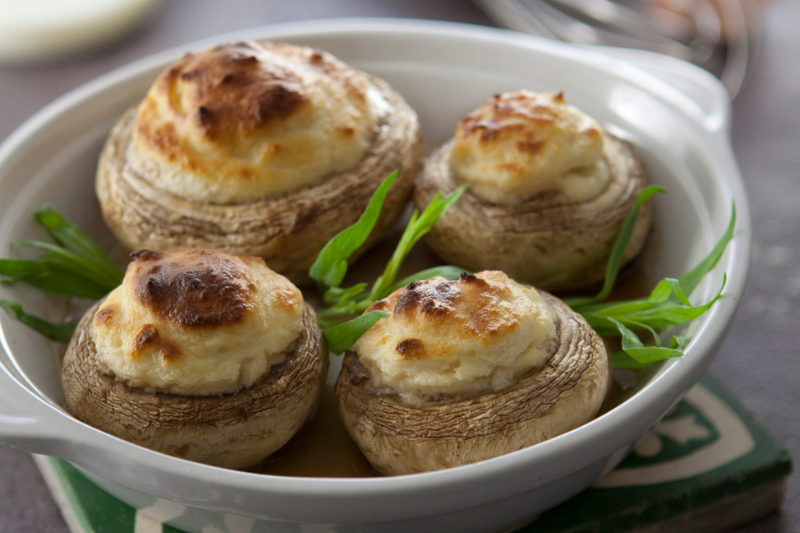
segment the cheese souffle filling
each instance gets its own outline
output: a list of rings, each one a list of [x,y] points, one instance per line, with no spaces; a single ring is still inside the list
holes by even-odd
[[[376,390],[399,394],[407,403],[420,404],[441,396],[466,396],[501,390],[523,375],[544,365],[556,349],[555,313],[535,289],[518,284],[499,271],[486,271],[475,274],[463,274],[460,280],[449,281],[439,277],[413,283],[374,303],[369,310],[384,310],[391,315],[379,321],[356,342],[353,349],[359,355],[359,360],[370,372],[372,384]]]
[[[364,74],[351,68],[329,54],[312,48],[272,43],[241,42],[221,45],[198,54],[188,54],[161,74],[138,109],[127,155],[130,164],[155,180],[158,187],[184,199],[200,203],[237,204],[318,184],[327,175],[355,166],[369,149],[381,116],[387,112],[388,104]],[[157,172],[148,173],[147,168],[155,168]]]
[[[562,93],[535,93],[525,90],[495,95],[458,122],[450,156],[450,170],[460,179],[471,184],[471,192],[490,202],[507,205],[517,204],[546,191],[560,191],[570,202],[581,202],[597,196],[607,185],[610,179],[610,170],[604,158],[604,135],[599,124],[583,112],[568,104]]]
[[[202,396],[232,393],[251,386],[272,367],[283,362],[287,350],[296,340],[303,329],[303,294],[285,278],[269,269],[261,258],[232,256],[208,249],[190,249],[175,253],[140,251],[133,254],[122,285],[110,293],[93,317],[93,341],[96,348],[98,365],[108,374],[132,387],[180,395]]]

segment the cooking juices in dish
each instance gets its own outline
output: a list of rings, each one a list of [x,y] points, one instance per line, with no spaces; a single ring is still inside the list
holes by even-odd
[[[474,271],[496,269],[506,272],[510,277],[546,290],[566,290],[587,286],[602,280],[610,250],[624,220],[645,184],[644,172],[630,146],[602,129],[597,122],[569,104],[562,93],[541,94],[520,90],[494,96],[458,122],[455,137],[434,152],[427,160],[415,186],[414,201],[422,209],[439,190],[448,193],[466,181],[470,187],[457,204],[440,220],[427,237],[427,241],[443,261]],[[640,211],[622,262],[629,262],[642,248],[650,223],[650,208],[646,203]]]
[[[512,281],[503,272],[491,271],[463,275],[457,282],[438,278],[412,283],[369,308],[391,313],[365,333],[347,354],[336,387],[340,415],[349,432],[374,467],[386,474],[404,474],[437,470],[476,462],[527,447],[579,426],[595,416],[605,396],[609,378],[607,354],[600,338],[583,320],[558,299]]]
[[[285,278],[267,268],[261,258],[232,256],[208,249],[191,249],[177,253],[142,251],[134,253],[122,285],[86,313],[68,347],[61,370],[67,409],[76,417],[100,429],[140,445],[183,458],[230,468],[253,466],[285,444],[298,431],[315,408],[326,374],[327,356],[313,309],[304,301],[301,292]]]
[[[189,54],[166,69],[155,82],[143,102],[123,115],[111,133],[99,161],[96,188],[105,222],[129,251],[143,248],[173,251],[195,246],[214,248],[231,254],[262,256],[271,268],[297,282],[308,282],[307,271],[325,242],[356,220],[385,176],[397,169],[398,176],[385,202],[382,217],[364,249],[378,241],[404,209],[421,160],[421,132],[415,111],[386,82],[351,68],[323,51],[285,44],[247,42],[221,45],[197,54]]]

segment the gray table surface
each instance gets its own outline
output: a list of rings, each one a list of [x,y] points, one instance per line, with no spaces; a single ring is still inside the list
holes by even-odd
[[[755,76],[733,104],[733,143],[751,199],[755,243],[751,274],[742,303],[729,334],[712,368],[789,448],[794,457],[800,458],[800,363],[794,338],[800,322],[800,171],[800,35],[795,26],[800,17],[800,1],[786,0],[771,2],[765,14],[765,35],[763,51]],[[335,1],[295,0],[291,2],[248,0],[217,2],[210,0],[168,0],[148,24],[121,42],[93,54],[45,66],[0,67],[0,141],[27,118],[59,95],[112,69],[160,50],[230,31],[274,23],[315,18],[359,16],[379,16],[436,19],[491,25],[488,18],[470,3],[458,0],[339,0]],[[68,531],[29,455],[0,449],[0,532]],[[793,475],[782,510],[747,527],[737,529],[737,533],[800,532],[800,481]]]

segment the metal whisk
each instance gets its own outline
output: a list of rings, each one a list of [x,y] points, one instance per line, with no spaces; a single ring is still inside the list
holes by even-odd
[[[734,98],[752,73],[760,44],[760,19],[758,7],[753,0],[474,0],[498,24],[514,30],[580,44],[636,48],[670,55],[693,63],[706,69],[719,78]]]

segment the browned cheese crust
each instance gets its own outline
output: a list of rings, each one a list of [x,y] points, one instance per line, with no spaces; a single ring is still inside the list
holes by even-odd
[[[383,80],[363,74],[362,78],[374,87],[389,105],[389,111],[379,116],[371,143],[361,161],[352,168],[332,172],[318,184],[237,203],[198,202],[185,199],[158,186],[159,165],[133,166],[127,154],[136,129],[141,143],[175,161],[183,161],[190,169],[200,157],[182,142],[174,127],[149,128],[138,124],[136,107],[127,111],[112,129],[101,155],[96,180],[96,190],[104,219],[111,230],[127,249],[132,251],[144,248],[171,251],[194,247],[214,248],[235,255],[252,255],[264,258],[268,266],[296,283],[308,283],[307,271],[321,249],[332,237],[356,221],[383,180],[394,170],[399,174],[385,201],[381,216],[368,240],[351,260],[376,243],[400,216],[408,200],[422,158],[422,137],[417,115],[400,95]],[[235,140],[254,131],[279,127],[285,117],[304,113],[305,100],[289,72],[282,81],[257,79],[258,92],[230,89],[215,89],[216,85],[230,86],[219,66],[182,73],[199,87],[187,101],[198,108],[181,119],[180,130],[214,146],[214,153],[231,154],[232,160],[205,162],[202,171],[206,176],[229,171],[239,179],[248,180],[251,170],[238,168]],[[168,83],[172,76],[179,76],[180,61],[174,73],[168,69],[157,83]],[[319,53],[316,68],[325,70],[327,54]],[[344,123],[336,131],[343,139],[352,134]],[[239,77],[247,79],[245,68]]]
[[[556,313],[557,347],[545,366],[524,376],[505,389],[466,398],[434,397],[423,407],[409,405],[396,394],[376,391],[372,384],[370,373],[359,361],[358,355],[352,351],[347,352],[336,386],[336,392],[340,415],[350,434],[373,466],[386,475],[409,474],[443,469],[468,464],[513,452],[543,441],[582,425],[595,417],[605,395],[608,381],[608,360],[602,341],[580,316],[572,312],[564,303],[548,294],[539,292]]]
[[[68,346],[62,367],[62,383],[66,398],[66,409],[74,416],[99,429],[139,445],[185,459],[231,468],[242,468],[256,464],[281,447],[298,431],[313,411],[325,380],[327,368],[327,350],[324,346],[313,309],[304,303],[303,333],[287,351],[285,362],[273,367],[252,386],[235,393],[215,396],[187,396],[153,392],[129,386],[104,373],[97,363],[95,345],[92,340],[93,318],[102,300],[85,314]]]
[[[219,252],[200,249],[184,251],[178,260],[156,251],[142,250],[131,254],[132,261],[129,273],[136,298],[162,320],[171,322],[183,328],[196,329],[212,328],[235,324],[242,321],[249,307],[249,300],[256,291],[255,285],[247,280],[242,270],[234,263],[222,260]],[[261,261],[253,257],[241,257],[242,262]]]
[[[502,205],[489,202],[467,191],[453,207],[440,219],[427,236],[426,241],[443,261],[472,271],[501,270],[516,280],[550,291],[566,290],[587,286],[603,280],[609,254],[624,220],[634,205],[636,198],[646,185],[644,170],[629,144],[605,132],[604,156],[611,172],[609,183],[598,196],[587,201],[575,203],[567,200],[558,192],[546,191],[516,205]],[[440,190],[447,195],[462,183],[451,171],[449,161],[452,144],[451,140],[429,156],[415,186],[414,201],[418,208],[423,209]],[[633,259],[641,250],[650,227],[651,209],[648,201],[640,209],[631,238],[622,258],[623,265]]]

